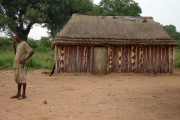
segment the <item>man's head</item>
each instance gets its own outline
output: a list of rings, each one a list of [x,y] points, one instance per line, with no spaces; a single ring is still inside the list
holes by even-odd
[[[19,34],[16,34],[15,38],[17,42],[24,41],[22,39],[23,35],[21,33],[17,33]]]

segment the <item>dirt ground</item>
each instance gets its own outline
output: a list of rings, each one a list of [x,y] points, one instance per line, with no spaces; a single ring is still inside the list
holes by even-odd
[[[42,74],[43,70],[28,72],[27,99],[24,100],[10,99],[11,96],[16,94],[16,85],[14,80],[13,71],[0,71],[0,120],[180,120],[180,70],[175,70],[174,74],[163,74],[159,75],[141,74],[113,74],[97,76],[98,75],[84,74],[64,74],[54,75],[50,77],[46,74]]]

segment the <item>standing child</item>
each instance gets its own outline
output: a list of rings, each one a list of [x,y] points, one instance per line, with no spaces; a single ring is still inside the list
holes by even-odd
[[[26,62],[34,53],[33,49],[22,39],[22,34],[17,34],[15,37],[15,41],[13,43],[13,48],[15,55],[15,57],[13,65],[15,78],[15,82],[17,83],[17,88],[18,90],[16,95],[11,97],[12,98],[26,99],[26,77],[27,71],[25,70],[25,66]],[[21,92],[21,86],[23,87],[23,91],[21,95]]]

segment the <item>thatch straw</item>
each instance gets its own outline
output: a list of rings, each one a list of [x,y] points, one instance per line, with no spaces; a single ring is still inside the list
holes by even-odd
[[[97,45],[106,44],[158,44],[167,44],[176,45],[175,41],[171,38],[169,36],[166,32],[160,25],[160,24],[154,21],[152,17],[138,17],[116,16],[94,16],[80,15],[74,14],[67,24],[64,27],[57,35],[53,40],[53,44],[59,44],[57,43],[64,44],[99,44]]]

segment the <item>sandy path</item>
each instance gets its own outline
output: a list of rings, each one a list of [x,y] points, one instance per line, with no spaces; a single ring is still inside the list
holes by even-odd
[[[176,70],[174,75],[163,75],[153,76],[138,74],[113,74],[102,76],[94,76],[90,74],[67,74],[55,75],[50,77],[46,74],[42,74],[41,71],[37,71],[29,72],[28,74],[27,99],[25,100],[10,99],[9,97],[16,94],[16,85],[14,81],[14,77],[12,71],[0,71],[0,120],[180,120],[180,70]],[[42,103],[47,100],[47,104]]]

